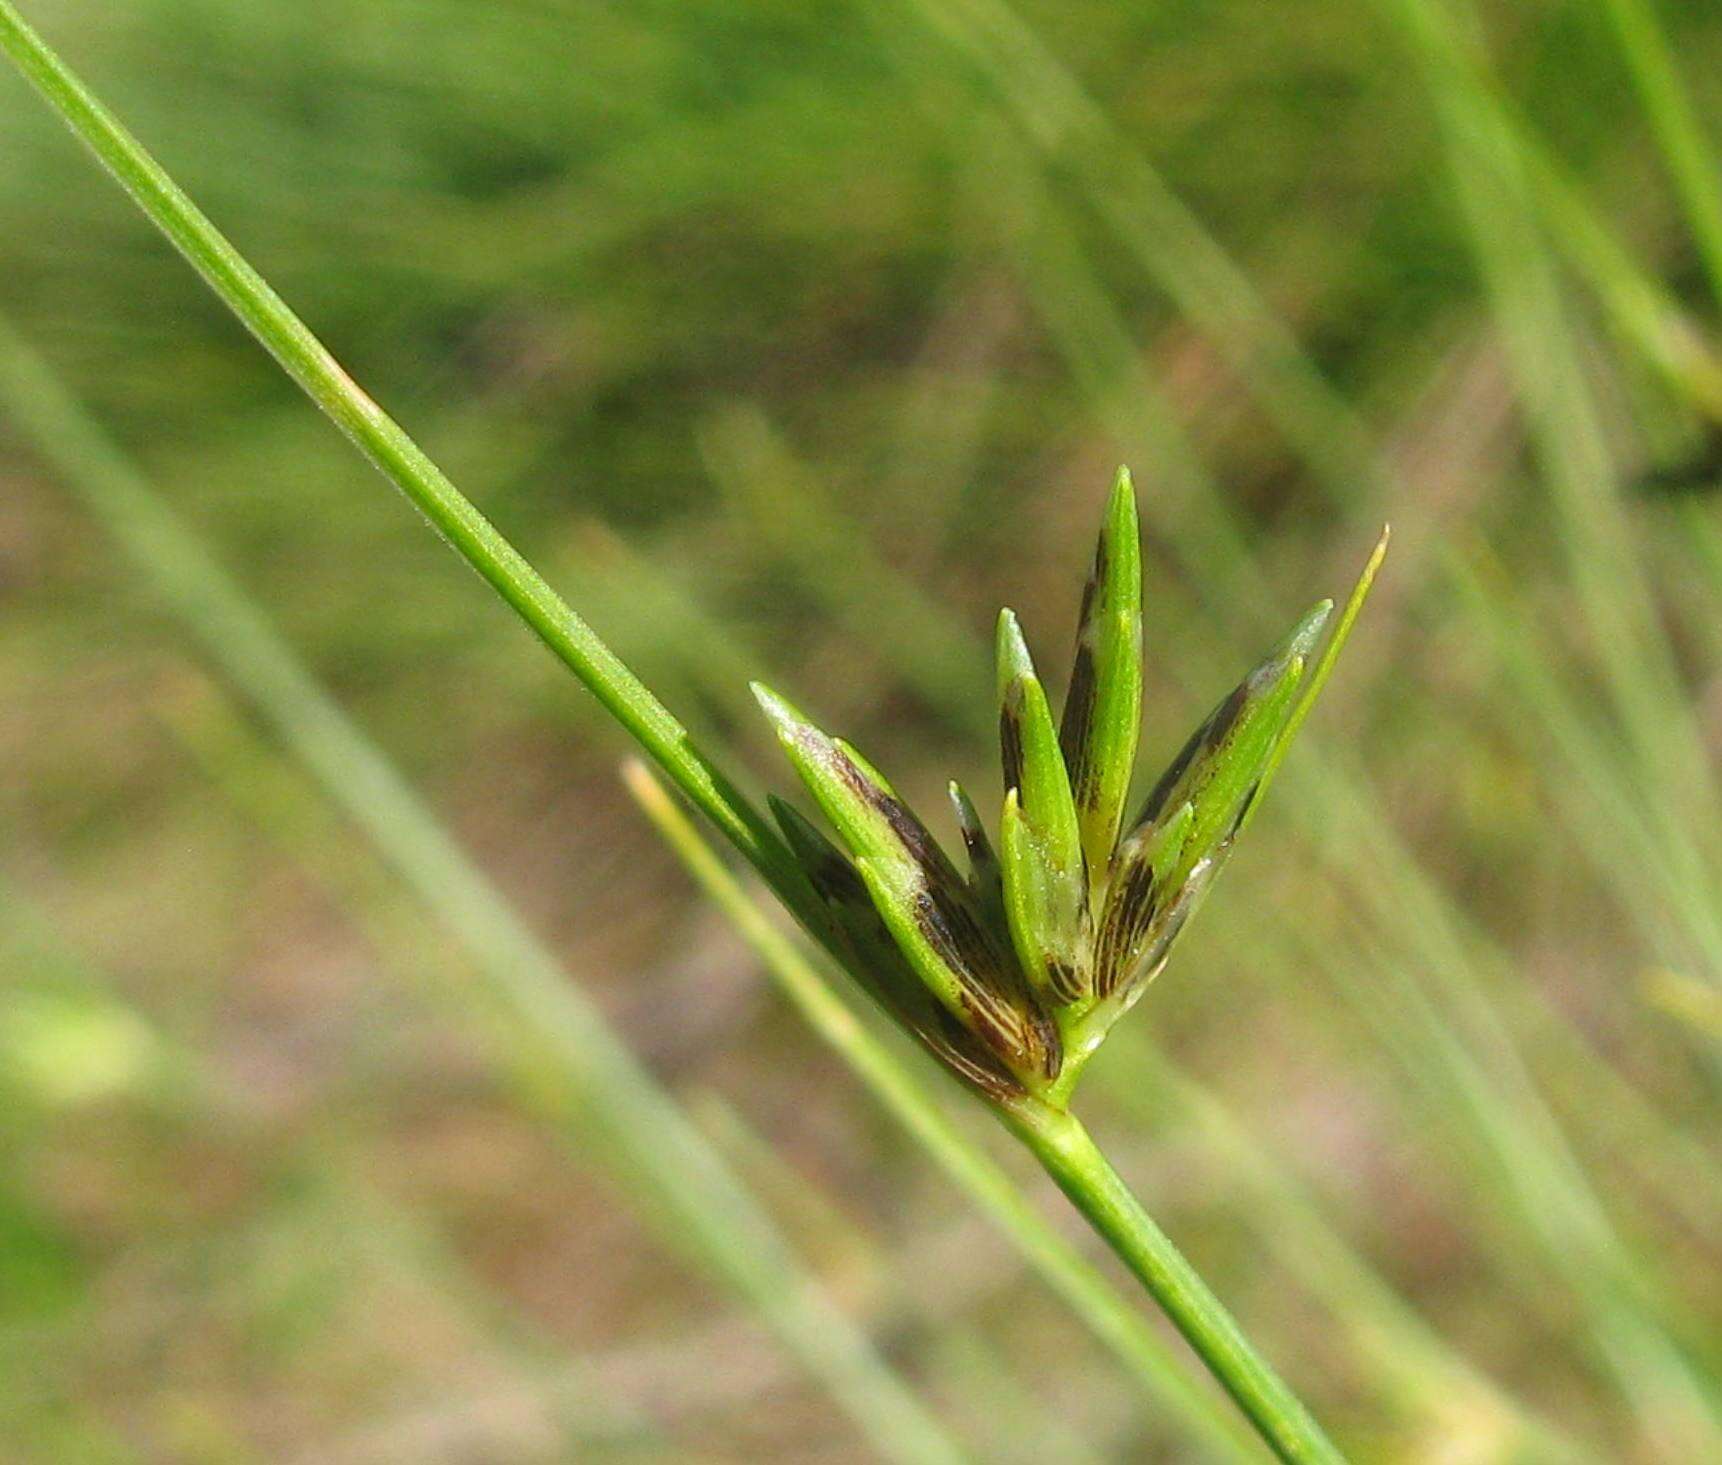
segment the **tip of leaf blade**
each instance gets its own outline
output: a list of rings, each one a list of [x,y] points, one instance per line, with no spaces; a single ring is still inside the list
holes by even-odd
[[[621,779],[630,792],[643,806],[663,796],[663,790],[657,779],[642,759],[630,754],[621,762],[619,770]]]
[[[1385,524],[1349,595],[1338,621],[1321,654],[1305,678],[1301,696],[1288,719],[1259,781],[1255,795],[1240,825],[1240,831],[1252,818],[1289,748],[1290,744],[1323,688],[1369,594],[1388,547],[1391,535],[1391,526]]]

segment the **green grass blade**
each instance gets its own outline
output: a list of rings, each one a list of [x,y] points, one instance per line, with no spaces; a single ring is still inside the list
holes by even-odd
[[[1142,153],[1114,128],[1105,112],[1006,0],[898,0],[889,8],[909,13],[948,44],[981,77],[1018,129],[1051,166],[1073,178],[1087,204],[1184,315],[1209,337],[1318,475],[1334,503],[1351,503],[1361,486],[1380,481],[1381,469],[1365,423],[1320,371],[1243,271]]]
[[[1623,723],[1629,730],[1664,822],[1664,837],[1687,845],[1682,811],[1696,806],[1722,821],[1722,801],[1657,615],[1655,596],[1634,549],[1636,538],[1617,489],[1610,451],[1591,389],[1579,369],[1578,349],[1521,160],[1501,131],[1488,125],[1487,110],[1469,76],[1454,60],[1454,47],[1430,42],[1420,53],[1479,267],[1494,308],[1585,611]],[[1437,35],[1447,24],[1430,0],[1400,0],[1416,36]]]
[[[1684,397],[1713,420],[1722,420],[1722,358],[1679,299],[1634,259],[1585,197],[1582,188],[1512,107],[1490,75],[1478,47],[1465,42],[1449,11],[1404,0],[1377,0],[1403,31],[1414,52],[1439,65],[1465,93],[1468,124],[1517,157],[1548,225],[1547,241],[1591,288],[1618,330]]]
[[[1722,176],[1716,155],[1679,74],[1673,55],[1649,0],[1602,0],[1622,52],[1668,166],[1717,305],[1722,306]]]

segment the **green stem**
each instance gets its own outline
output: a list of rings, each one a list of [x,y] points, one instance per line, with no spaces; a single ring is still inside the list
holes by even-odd
[[[1251,1344],[1234,1319],[1129,1190],[1081,1122],[1067,1111],[1042,1105],[1020,1105],[1004,1113],[1006,1124],[1029,1148],[1077,1208],[1141,1282],[1282,1461],[1291,1462],[1343,1462],[1343,1457],[1292,1391]]]
[[[1157,1407],[1170,1410],[1214,1459],[1253,1458],[1259,1453],[1249,1432],[1218,1396],[1192,1383],[1184,1365],[1138,1311],[1031,1206],[1010,1176],[958,1131],[898,1056],[861,1023],[781,926],[753,900],[659,782],[637,762],[629,762],[623,774],[631,793],[695,880],[759,956],[778,985],[818,1035],[840,1055],[873,1094],[955,1184],[966,1193],[1149,1392]]]
[[[1382,1384],[1427,1419],[1435,1438],[1455,1427],[1475,1427],[1479,1418],[1491,1421],[1482,1428],[1493,1433],[1497,1419],[1506,1441],[1503,1458],[1575,1465],[1602,1465],[1602,1455],[1510,1394],[1446,1341],[1332,1223],[1314,1192],[1280,1157],[1256,1141],[1226,1105],[1156,1049],[1140,1030],[1127,1030],[1111,1039],[1132,1081],[1116,1088],[1126,1116],[1164,1129],[1170,1124],[1185,1125],[1227,1165],[1264,1247],[1322,1304],[1336,1325],[1354,1337],[1356,1354],[1379,1374]]]
[[[19,15],[9,0],[0,0],[0,46],[55,111],[294,380],[502,598],[794,909],[804,909],[804,885],[777,836],[725,777],[699,752],[680,723],[389,415],[358,386],[299,317],[139,143]]]

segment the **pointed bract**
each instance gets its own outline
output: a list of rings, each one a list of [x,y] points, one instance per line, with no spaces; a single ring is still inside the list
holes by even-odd
[[[981,817],[967,794],[957,782],[953,781],[948,786],[948,792],[969,863],[968,883],[980,904],[984,917],[996,928],[1002,928],[1005,921],[1001,866]]]
[[[1079,823],[1048,703],[1014,616],[1005,610],[999,620],[998,649],[1002,743],[1007,784],[1006,821],[1000,835],[1006,907],[1014,944],[1035,991],[1058,1004],[1077,1001],[1089,990],[1090,936],[1087,877]]]
[[[857,917],[871,916],[871,926],[883,935],[883,923],[873,910],[864,886],[851,861],[814,825],[789,804],[774,795],[768,795],[767,804],[794,857],[837,927],[847,935],[855,925]]]
[[[1137,827],[1154,824],[1166,808],[1188,801],[1193,809],[1191,828],[1175,875],[1182,881],[1197,863],[1234,834],[1295,707],[1295,696],[1307,660],[1332,609],[1326,600],[1314,608],[1268,658],[1243,679],[1198,728],[1148,796]]]
[[[974,893],[923,825],[896,796],[886,781],[846,744],[819,731],[784,700],[757,684],[754,690],[792,764],[854,858],[854,867],[899,951],[933,997],[1012,1071],[1048,1079],[1058,1072],[1060,1053],[1057,1031],[1033,997],[1016,962],[985,919]]]
[[[943,1006],[1016,1073],[1042,1080],[1055,1078],[1063,1062],[1058,1030],[1026,988],[1012,955],[1003,949],[969,900],[951,898],[951,891],[929,888],[906,862],[858,856],[856,865],[897,945],[913,969]]]
[[[1006,789],[1018,788],[1024,816],[1063,874],[1078,871],[1084,862],[1080,830],[1069,780],[1043,685],[1038,679],[1014,614],[1003,610],[998,625],[998,649],[1001,740]]]
[[[1142,566],[1135,497],[1128,469],[1121,468],[1114,485],[1081,605],[1072,672],[1060,729],[1060,743],[1069,776],[1091,880],[1098,886],[1107,876],[1124,813],[1135,759],[1141,716],[1142,674]]]
[[[1079,882],[1057,876],[1020,808],[1018,789],[1007,792],[1001,823],[1001,847],[1005,915],[1013,945],[1033,988],[1047,1003],[1065,1005],[1080,1001],[1091,989],[1091,927],[1085,894]]]
[[[1391,526],[1385,524],[1343,607],[1338,621],[1328,638],[1319,658],[1303,680],[1301,693],[1293,710],[1280,732],[1266,767],[1258,780],[1238,822],[1238,832],[1242,832],[1252,818],[1300,726],[1309,713],[1331,673],[1371,590],[1386,553],[1391,536]]]
[[[1223,846],[1219,851],[1198,861],[1165,908],[1159,913],[1135,949],[1130,963],[1120,974],[1121,980],[1115,994],[1120,998],[1118,1012],[1126,1011],[1165,966],[1173,945],[1205,896],[1224,859],[1228,846]]]
[[[1022,1095],[1023,1083],[975,1034],[961,1024],[930,993],[895,942],[858,870],[824,834],[784,801],[771,796],[768,803],[794,855],[825,904],[831,920],[830,951],[876,1003],[961,1078],[998,1100]]]
[[[1186,800],[1156,823],[1140,827],[1120,842],[1095,941],[1094,973],[1097,996],[1106,997],[1139,981],[1145,973],[1145,958],[1176,899],[1177,889],[1171,878],[1180,867],[1193,822],[1193,806]]]
[[[918,820],[903,806],[882,776],[853,749],[819,730],[788,702],[756,682],[753,688],[757,700],[773,723],[782,747],[810,792],[851,853],[857,857],[870,854],[909,859],[925,868],[928,879],[957,879],[954,868]]]

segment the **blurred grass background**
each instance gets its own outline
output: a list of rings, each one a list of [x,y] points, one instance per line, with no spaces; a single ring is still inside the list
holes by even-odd
[[[1518,1459],[1523,1418],[1544,1419],[1605,1460],[1706,1459],[1719,1429],[1717,1046],[1722,1027],[1717,750],[1722,704],[1717,198],[1722,20],[1701,7],[1395,0],[1359,7],[871,0],[861,4],[263,3],[40,1],[28,12],[369,387],[689,724],[773,786],[788,782],[744,690],[766,675],[931,806],[948,775],[993,790],[988,628],[999,603],[1018,609],[1048,675],[1065,653],[1099,504],[1117,461],[1136,470],[1148,541],[1147,772],[1302,605],[1342,588],[1384,518],[1396,548],[1352,650],[1223,889],[1085,1088],[1090,1121],[1175,1237],[1360,1459]],[[19,1460],[860,1459],[865,1445],[731,1297],[654,1240],[624,1173],[564,1146],[494,1034],[470,1020],[471,962],[194,645],[77,494],[78,455],[45,453],[12,372],[0,401],[0,1441]],[[0,312],[121,452],[189,522],[762,1194],[815,1268],[979,1459],[1201,1459],[800,1026],[620,791],[618,735],[309,408],[15,80],[5,81]]]

